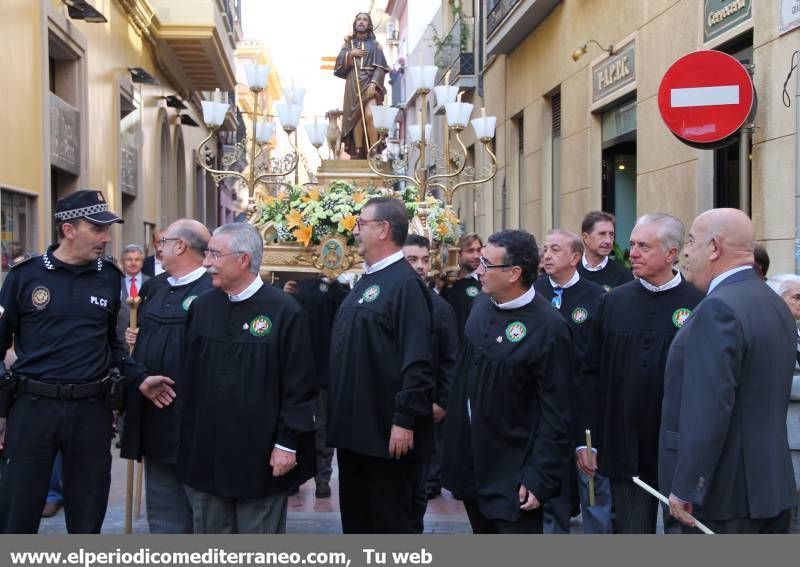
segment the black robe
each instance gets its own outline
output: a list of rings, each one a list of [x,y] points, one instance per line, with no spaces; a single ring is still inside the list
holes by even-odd
[[[147,368],[149,375],[164,375],[175,381],[174,390],[181,392],[183,385],[185,328],[189,308],[194,299],[212,288],[211,275],[205,274],[193,282],[173,287],[167,281],[168,273],[145,281],[140,292],[141,302],[138,313],[139,332],[133,356]],[[144,456],[156,462],[174,464],[177,460],[181,411],[184,401],[182,395],[178,395],[171,405],[160,410],[137,390],[142,381],[136,381],[126,390],[125,419],[121,443],[121,457],[139,460]]]
[[[312,361],[308,354],[309,331],[306,315],[296,301],[271,286],[263,285],[252,297],[240,302],[231,302],[223,291],[214,289],[197,298],[191,305],[186,330],[186,355],[185,388],[177,394],[185,396],[177,471],[179,480],[195,489],[227,498],[261,498],[287,491],[315,474],[314,413],[316,398]],[[275,444],[296,450],[297,466],[281,477],[273,477],[269,460]]]
[[[487,518],[514,521],[520,517],[518,488],[522,483],[543,502],[557,496],[572,455],[568,387],[573,371],[573,352],[569,327],[546,299],[537,294],[532,302],[518,309],[500,310],[484,294],[477,298],[466,328],[465,340],[460,351],[456,382],[452,388],[445,428],[445,442],[443,456],[443,485],[460,498],[476,499],[481,511]]]
[[[431,290],[430,293],[432,301],[433,317],[433,335],[432,362],[435,378],[435,385],[434,400],[443,410],[447,408],[449,393],[453,381],[457,356],[459,348],[459,341],[454,310],[450,305],[435,292]]]
[[[594,446],[598,449],[600,474],[612,478],[629,478],[636,476],[653,485],[657,485],[659,435],[666,357],[673,339],[683,322],[704,296],[693,286],[684,280],[676,287],[662,292],[650,292],[637,280],[619,287],[601,297],[591,326],[587,359],[581,379],[581,406],[588,410],[579,417],[583,428],[591,428]]]
[[[414,431],[414,447],[404,458],[427,456],[432,448],[432,409],[434,382],[431,359],[431,297],[423,282],[406,261],[401,259],[374,273],[363,275],[341,305],[333,327],[330,358],[327,438],[329,446],[379,458],[389,458],[388,449],[391,427],[397,425]]]
[[[336,313],[348,291],[347,287],[336,281],[328,283],[319,278],[298,280],[298,290],[295,297],[307,313],[310,329],[310,352],[314,362],[318,387],[328,388],[328,365],[331,337],[331,332]]]
[[[459,279],[452,286],[442,289],[441,296],[453,307],[456,317],[459,340],[463,339],[464,329],[475,299],[481,292],[481,286],[480,282],[471,276]]]
[[[581,261],[578,265],[578,270],[581,278],[585,278],[603,287],[608,291],[633,280],[634,278],[630,270],[621,264],[610,258],[609,257],[607,264],[602,270],[594,271],[587,270]]]
[[[563,290],[561,306],[559,312],[571,328],[573,339],[573,344],[576,360],[575,369],[579,370],[585,358],[591,326],[591,321],[600,298],[606,293],[606,289],[581,277],[577,283]],[[579,415],[587,409],[580,406],[580,397],[578,393],[580,386],[580,373],[576,371],[574,375],[574,380],[570,391],[573,415]],[[552,300],[555,295],[549,277],[545,275],[537,279],[534,285],[535,289],[539,293],[552,304]],[[575,419],[575,438],[578,446],[585,444],[585,429],[579,429],[579,422]]]

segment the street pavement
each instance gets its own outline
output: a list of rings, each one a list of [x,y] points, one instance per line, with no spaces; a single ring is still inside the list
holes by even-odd
[[[299,493],[289,498],[287,524],[287,533],[307,533],[330,534],[341,533],[338,493],[338,471],[334,460],[333,476],[331,481],[332,497],[325,499],[315,499],[314,494],[314,481],[310,480],[300,487]],[[440,496],[430,501],[425,518],[425,533],[471,533],[470,527],[462,503],[451,496],[445,489]],[[108,508],[103,526],[102,533],[113,534],[124,534],[126,473],[128,460],[119,459],[118,450],[113,449],[112,479]],[[39,533],[54,534],[66,534],[63,508],[56,516],[42,520]],[[143,487],[141,516],[133,519],[133,533],[148,533]],[[579,518],[572,518],[571,533],[582,533],[582,525]],[[792,533],[800,533],[800,521],[795,513],[792,524]],[[663,533],[663,524],[659,516],[658,527],[659,533]]]

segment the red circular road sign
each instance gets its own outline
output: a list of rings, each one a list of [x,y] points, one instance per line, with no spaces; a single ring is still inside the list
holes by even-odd
[[[658,102],[660,113],[667,127],[680,139],[692,145],[709,145],[718,144],[737,132],[747,120],[753,110],[755,98],[754,89],[750,75],[740,62],[733,57],[720,51],[704,50],[689,54],[677,60],[666,72],[659,87]]]

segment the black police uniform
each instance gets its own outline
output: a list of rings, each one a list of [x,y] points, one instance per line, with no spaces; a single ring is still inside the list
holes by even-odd
[[[18,358],[11,370],[22,379],[17,382],[15,401],[8,416],[4,450],[0,466],[0,533],[37,533],[48,490],[53,462],[58,451],[63,453],[65,519],[69,533],[99,533],[105,515],[110,487],[112,415],[103,400],[110,368],[117,367],[128,379],[142,379],[146,374],[145,368],[128,356],[128,351],[116,333],[116,322],[120,301],[120,271],[111,258],[102,258],[83,265],[68,265],[53,256],[54,245],[42,256],[34,256],[16,264],[9,272],[0,293],[0,348],[3,353],[13,344]]]

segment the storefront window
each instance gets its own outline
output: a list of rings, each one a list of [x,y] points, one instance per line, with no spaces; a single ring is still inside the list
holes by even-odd
[[[0,267],[0,283],[4,278],[10,265],[15,258],[29,252],[37,252],[33,250],[32,231],[32,225],[33,199],[23,194],[3,189],[0,189],[0,231],[2,254],[2,263]]]

